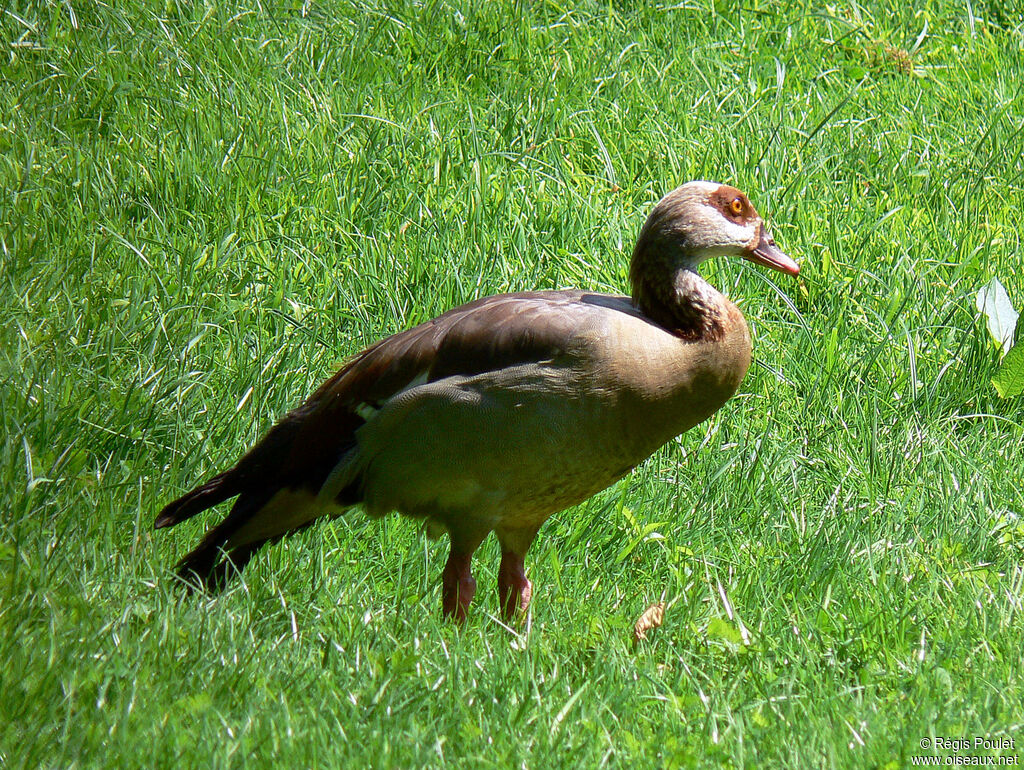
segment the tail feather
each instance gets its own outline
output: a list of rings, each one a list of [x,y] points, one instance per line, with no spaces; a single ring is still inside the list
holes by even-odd
[[[217,593],[224,589],[230,579],[240,574],[251,559],[262,546],[270,539],[251,543],[225,551],[218,548],[199,554],[194,551],[178,564],[177,575],[191,588],[198,588],[207,593]],[[223,559],[217,559],[222,553]]]
[[[315,522],[316,517],[296,523],[288,522],[281,531],[232,546],[233,539],[240,535],[244,536],[242,529],[274,507],[268,504],[276,495],[277,491],[264,494],[254,495],[242,494],[223,522],[211,529],[196,548],[180,560],[176,566],[177,575],[190,586],[211,593],[216,593],[223,589],[230,579],[240,574],[251,559],[264,545],[276,543],[284,537],[306,529]]]
[[[241,494],[226,518],[209,531],[195,548],[176,564],[177,575],[191,585],[197,584],[208,591],[214,592],[221,589],[233,573],[240,572],[267,539],[247,543],[225,550],[225,546],[232,535],[255,515],[274,494],[270,492]]]
[[[355,444],[354,432],[365,421],[358,415],[350,412],[346,402],[333,397],[321,403],[323,396],[319,391],[308,402],[289,413],[230,469],[215,476],[163,508],[154,520],[157,529],[173,526],[233,497],[237,497],[228,515],[205,535],[196,547],[177,563],[176,572],[190,587],[218,591],[234,575],[240,572],[264,544],[275,542],[285,535],[307,527],[331,505],[351,506],[359,501],[359,480],[348,474],[338,479],[331,498],[316,496],[341,458],[348,456]]]

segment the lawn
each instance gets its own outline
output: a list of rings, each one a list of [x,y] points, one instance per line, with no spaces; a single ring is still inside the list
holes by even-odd
[[[1006,739],[1013,747],[980,752],[1006,761],[1024,754],[1024,398],[1001,400],[990,383],[999,357],[974,304],[978,288],[999,276],[1018,309],[1024,304],[1024,14],[997,0],[928,0],[916,3],[685,0],[679,3],[260,2],[12,2],[0,6],[0,605],[0,767],[272,767],[909,766],[916,756],[966,760],[966,749],[921,746],[940,737]],[[706,263],[705,276],[741,305],[751,327],[756,359],[738,394],[713,419],[665,447],[618,485],[548,521],[527,559],[535,596],[528,619],[512,633],[497,621],[496,543],[487,541],[475,563],[481,589],[465,629],[441,622],[439,577],[448,549],[399,516],[371,522],[359,513],[313,528],[256,557],[239,584],[216,598],[183,595],[169,568],[216,518],[216,511],[159,534],[151,526],[160,506],[229,463],[360,347],[477,297],[510,290],[569,287],[625,292],[631,244],[655,200],[679,183],[701,177],[738,185],[772,221],[778,243],[803,264],[799,280],[730,259]],[[665,623],[634,647],[631,627],[645,607],[666,600]]]

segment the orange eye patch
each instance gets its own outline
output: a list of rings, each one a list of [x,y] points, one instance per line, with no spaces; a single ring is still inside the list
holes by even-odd
[[[742,199],[737,197],[730,202],[729,206],[730,210],[733,214],[738,216],[743,213],[744,207]]]

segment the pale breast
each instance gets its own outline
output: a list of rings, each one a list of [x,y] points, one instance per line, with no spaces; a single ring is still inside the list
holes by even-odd
[[[634,453],[645,457],[667,441],[706,419],[721,407],[736,392],[750,364],[751,346],[747,325],[739,310],[722,297],[723,333],[719,337],[707,340],[684,340],[642,319],[623,314],[610,314],[601,318],[601,323],[581,333],[581,343],[588,353],[583,357],[591,363],[586,379],[596,388],[616,394],[616,413],[621,421],[618,433],[635,446]]]

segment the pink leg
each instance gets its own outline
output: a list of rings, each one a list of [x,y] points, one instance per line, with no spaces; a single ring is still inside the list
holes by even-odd
[[[471,564],[472,552],[464,553],[453,546],[447,563],[442,573],[442,613],[445,618],[453,618],[458,624],[463,624],[466,620],[468,608],[476,591],[476,582],[471,573]]]
[[[503,550],[498,576],[498,583],[499,599],[502,617],[508,622],[513,621],[518,613],[526,613],[532,594],[532,585],[526,576],[523,556],[510,550]]]
[[[502,551],[502,556],[498,574],[498,582],[499,602],[502,616],[507,622],[511,622],[520,614],[525,614],[532,596],[532,584],[526,577],[524,558],[537,533],[538,527],[512,530],[496,530]]]

